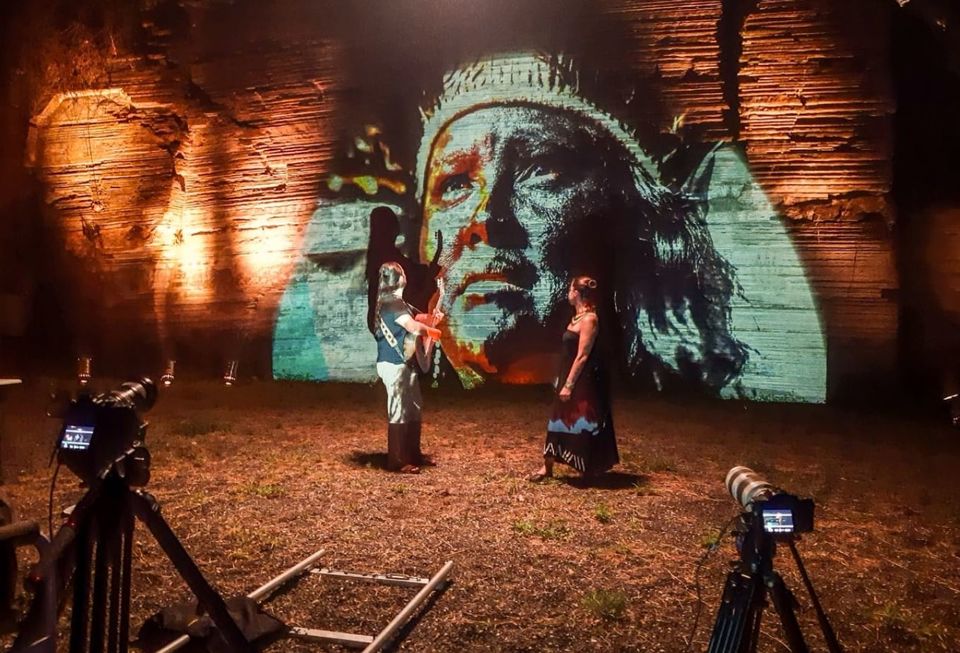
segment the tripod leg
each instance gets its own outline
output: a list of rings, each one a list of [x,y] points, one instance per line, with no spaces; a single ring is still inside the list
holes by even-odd
[[[812,600],[824,638],[830,653],[842,653],[842,649],[831,625],[810,580],[795,544],[791,538],[788,544],[805,586]]]
[[[762,593],[757,598],[755,611],[752,624],[750,624],[750,630],[749,639],[744,642],[742,653],[755,653],[758,649],[759,640],[761,625],[761,621],[762,611],[766,604],[766,600]]]
[[[116,521],[111,522],[112,533],[109,539],[110,545],[109,549],[110,559],[110,584],[109,613],[107,643],[107,653],[119,653],[119,636],[121,617],[123,610],[121,602],[121,585],[123,580],[122,557],[122,550],[124,534],[122,528],[124,517],[125,507],[121,501]]]
[[[159,506],[153,498],[141,491],[130,491],[131,504],[135,513],[145,524],[203,607],[205,608],[232,652],[239,653],[254,653],[254,649],[244,636],[228,612],[222,597],[209,584],[159,512]]]
[[[808,653],[808,649],[799,626],[794,610],[795,602],[794,596],[786,586],[779,574],[772,572],[768,577],[769,592],[774,606],[779,615],[782,626],[792,653]]]
[[[88,628],[90,565],[90,552],[91,540],[90,525],[88,521],[79,526],[75,543],[75,569],[73,577],[74,591],[70,633],[70,653],[85,653]]]
[[[122,583],[121,588],[121,613],[119,637],[119,653],[127,653],[129,645],[129,620],[131,589],[132,561],[132,550],[134,534],[134,518],[128,501],[124,506],[122,517],[123,541],[121,572]]]
[[[89,653],[102,653],[104,649],[107,603],[107,584],[110,572],[109,564],[111,555],[111,537],[109,520],[102,518],[98,518],[95,527],[95,556],[93,580],[93,591],[90,621]]]
[[[753,575],[745,575],[737,569],[728,574],[707,653],[748,653],[752,651],[749,637],[759,625],[762,606],[762,587],[760,577]]]

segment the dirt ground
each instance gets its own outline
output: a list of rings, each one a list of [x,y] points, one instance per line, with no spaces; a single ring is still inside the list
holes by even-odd
[[[957,651],[960,629],[960,435],[930,418],[846,411],[822,406],[763,405],[656,397],[617,400],[614,409],[622,464],[598,485],[586,488],[565,471],[560,479],[535,486],[524,479],[538,466],[549,397],[545,390],[525,388],[494,392],[427,394],[423,442],[438,464],[413,477],[383,471],[386,442],[382,388],[368,386],[250,383],[228,389],[212,383],[177,382],[148,415],[153,477],[148,488],[162,503],[162,512],[207,577],[225,594],[243,594],[318,549],[325,549],[323,565],[346,570],[430,575],[449,559],[455,562],[451,583],[405,632],[396,648],[413,651],[685,651],[696,614],[700,616],[690,651],[706,650],[729,560],[737,555],[732,537],[725,536],[697,573],[698,564],[725,524],[739,512],[722,484],[727,470],[738,463],[752,466],[780,486],[817,501],[817,528],[797,545],[846,651]],[[46,467],[58,422],[42,417],[47,384],[37,382],[10,393],[2,455],[6,494],[20,516],[46,523],[50,468]],[[292,625],[374,634],[414,592],[310,577],[268,604],[269,611]],[[139,528],[134,554],[133,631],[158,608],[186,597],[188,592],[145,529]],[[824,650],[812,607],[785,548],[775,563],[798,598],[800,622],[814,649]],[[77,479],[62,469],[53,503],[60,509],[82,494]],[[763,651],[787,650],[775,616],[768,612],[760,644]],[[282,639],[268,646],[270,652],[334,650]]]

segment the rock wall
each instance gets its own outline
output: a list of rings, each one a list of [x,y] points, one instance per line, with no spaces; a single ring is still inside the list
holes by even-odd
[[[501,11],[511,47],[519,47],[531,9],[507,9],[510,3],[476,3],[460,17],[434,16],[433,3],[323,3],[292,0],[269,2],[145,1],[125,21],[127,38],[102,39],[100,70],[90,79],[35,84],[22,162],[42,188],[43,220],[57,235],[63,249],[40,254],[64,271],[63,299],[77,349],[91,352],[110,365],[156,365],[170,357],[201,370],[238,357],[250,373],[269,374],[279,307],[292,276],[304,260],[304,238],[330,190],[331,173],[341,179],[375,141],[393,147],[376,151],[379,186],[367,193],[362,174],[354,191],[364,201],[391,201],[411,196],[419,111],[444,56],[483,54],[481,37],[462,35],[496,25]],[[741,152],[740,159],[717,159],[749,170],[749,187],[727,184],[724,198],[712,197],[714,241],[731,225],[741,224],[738,243],[757,253],[771,234],[762,225],[775,222],[788,234],[796,255],[780,267],[755,255],[738,259],[740,267],[771,275],[778,289],[808,283],[825,339],[827,395],[838,396],[865,379],[891,374],[895,366],[898,286],[893,247],[894,211],[890,202],[892,141],[889,24],[892,7],[872,1],[756,0],[747,3],[718,0],[606,0],[579,7],[591,20],[579,22],[541,5],[543,30],[575,34],[578,28],[616,30],[612,43],[598,45],[600,77],[627,82],[609,92],[623,101],[611,111],[643,135],[666,185],[677,186],[718,142]],[[796,345],[772,298],[734,311],[734,319],[767,320],[762,341],[775,360],[787,361]],[[720,199],[748,206],[758,229],[742,227],[744,211],[720,207]],[[655,102],[636,97],[641,88],[658,96]]]

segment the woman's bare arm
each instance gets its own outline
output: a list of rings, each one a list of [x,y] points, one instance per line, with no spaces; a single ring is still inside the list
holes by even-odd
[[[587,314],[581,321],[579,333],[578,347],[578,351],[560,394],[569,395],[576,383],[583,369],[595,343],[598,331],[598,320],[596,314]]]

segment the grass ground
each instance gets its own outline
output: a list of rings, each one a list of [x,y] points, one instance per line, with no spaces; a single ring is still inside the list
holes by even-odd
[[[955,432],[919,418],[847,412],[823,406],[762,405],[655,398],[619,400],[614,409],[622,464],[599,485],[585,488],[568,475],[536,486],[524,480],[537,466],[549,396],[537,388],[466,394],[427,394],[423,442],[438,464],[416,477],[382,471],[386,441],[381,389],[365,386],[254,383],[231,388],[196,382],[175,385],[148,415],[153,474],[149,489],[162,503],[163,513],[206,575],[226,594],[242,594],[319,548],[327,550],[324,565],[341,569],[429,575],[447,560],[454,560],[453,582],[407,632],[399,649],[421,651],[684,651],[697,609],[701,611],[691,650],[705,651],[734,541],[719,531],[738,511],[722,485],[725,472],[736,463],[751,466],[775,483],[817,502],[816,532],[804,537],[798,546],[846,651],[952,651],[960,639],[960,441]],[[50,449],[57,422],[42,418],[43,383],[16,390],[7,405],[2,457],[6,494],[21,515],[46,523]],[[269,604],[269,611],[292,624],[373,634],[383,626],[411,592],[309,578]],[[134,552],[133,629],[160,607],[186,597],[188,592],[142,528]],[[786,550],[776,561],[800,601],[800,620],[814,647],[822,650],[815,617]],[[54,505],[69,505],[83,493],[74,477],[62,470]],[[761,651],[787,650],[772,615],[765,621]],[[318,646],[282,640],[268,651],[314,651]],[[696,574],[698,562],[713,544],[717,548]]]

